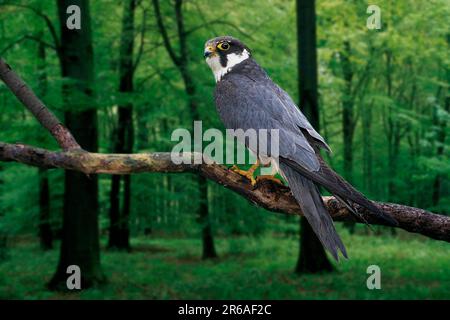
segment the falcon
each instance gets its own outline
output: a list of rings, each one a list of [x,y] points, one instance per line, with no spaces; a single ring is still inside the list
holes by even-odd
[[[259,150],[246,144],[250,151],[255,154],[258,160],[248,171],[234,169],[255,183],[253,175],[258,166],[270,162],[276,165],[276,170],[287,182],[304,215],[324,247],[332,254],[335,259],[339,261],[339,250],[346,259],[347,252],[324,205],[318,186],[325,187],[354,214],[363,220],[352,205],[356,202],[391,225],[397,225],[396,221],[354,188],[328,166],[321,157],[320,150],[331,151],[324,139],[312,126],[287,93],[271,80],[269,76],[253,58],[250,49],[239,40],[230,36],[223,36],[206,41],[204,52],[205,60],[213,72],[216,82],[214,97],[219,116],[227,129],[257,130],[264,129],[268,130],[277,129],[279,133],[278,155]]]

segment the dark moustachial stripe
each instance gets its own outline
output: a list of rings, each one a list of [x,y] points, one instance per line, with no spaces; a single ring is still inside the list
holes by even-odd
[[[220,62],[221,66],[225,68],[227,66],[228,58],[227,60],[227,55],[225,54],[220,54]]]

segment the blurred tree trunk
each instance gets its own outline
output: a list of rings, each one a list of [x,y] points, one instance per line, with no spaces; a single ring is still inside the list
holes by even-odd
[[[437,142],[438,146],[437,147],[436,154],[438,159],[442,158],[444,155],[446,135],[446,125],[447,125],[446,121],[438,118],[438,116],[435,116],[434,123],[438,130],[437,138]],[[438,173],[434,179],[433,185],[432,202],[433,206],[438,206],[441,198],[441,187],[443,179],[442,174]],[[450,96],[447,94],[445,98],[444,107],[447,114],[450,110]]]
[[[300,105],[301,108],[315,129],[319,130],[319,121],[317,66],[316,29],[315,0],[297,0],[297,24],[299,83]],[[324,248],[313,231],[305,217],[300,218],[300,253],[296,268],[296,273],[314,273],[334,270],[326,255]]]
[[[350,59],[351,55],[351,46],[348,40],[343,42],[344,49],[341,53],[342,65],[342,71],[345,85],[343,95],[342,108],[343,149],[343,172],[346,180],[351,183],[353,182],[353,139],[355,126],[354,109],[355,99],[353,93],[353,79],[354,73]],[[344,224],[352,235],[354,232],[355,222],[345,222]]]
[[[388,141],[388,201],[390,202],[394,201],[396,192],[395,187],[395,180],[397,176],[397,164],[400,147],[401,134],[400,133],[400,125],[393,112],[392,102],[390,101],[387,112],[387,128],[386,132]],[[392,53],[389,49],[385,51],[386,67],[385,73],[386,83],[386,96],[392,99],[393,95],[392,91],[393,91],[392,75],[393,71],[392,62]]]
[[[412,186],[409,192],[409,198],[406,203],[411,206],[417,206],[418,183],[414,182],[414,177],[419,170],[418,162],[418,158],[420,154],[420,139],[418,139],[420,129],[415,128],[415,126],[411,126],[408,132],[407,137],[407,141],[409,146],[410,166],[410,173],[406,179],[408,184]],[[419,103],[416,103],[415,99],[417,90],[417,83],[415,77],[412,81],[412,85],[410,97],[408,105],[409,105],[409,110],[417,115],[421,114]]]
[[[7,260],[8,255],[7,244],[7,235],[3,233],[0,233],[0,263],[6,260]],[[2,216],[0,213],[0,217]]]
[[[61,0],[57,1],[59,18],[61,29],[61,46],[59,52],[62,76],[71,81],[63,85],[64,104],[66,108],[65,123],[82,147],[89,151],[97,151],[97,112],[93,104],[93,91],[94,71],[93,50],[91,34],[89,6],[89,0]],[[69,265],[78,265],[81,271],[81,285],[83,289],[105,282],[105,278],[100,265],[98,211],[98,182],[97,175],[87,176],[81,173],[72,171],[65,171],[65,188],[62,239],[59,264],[56,272],[49,284],[50,289],[66,289],[67,269]],[[66,26],[67,15],[66,11],[69,5],[76,5],[80,7],[82,16],[81,23],[81,30],[69,30]],[[86,105],[90,106],[90,109],[86,109]]]
[[[372,141],[372,113],[373,101],[371,101],[369,107],[364,109],[364,112],[362,112],[362,128],[363,150],[363,179],[364,187],[369,193],[373,193],[373,170]]]
[[[345,85],[342,104],[343,107],[342,114],[343,142],[344,156],[343,161],[344,177],[348,182],[352,183],[353,179],[353,146],[354,126],[355,122],[354,115],[354,106],[353,83],[353,78],[354,72],[350,61],[351,51],[351,47],[349,41],[344,41],[344,49],[341,53],[342,61],[342,69]]]
[[[188,96],[188,104],[190,112],[192,116],[192,121],[201,121],[198,103],[196,96],[196,87],[189,71],[189,55],[186,34],[184,30],[184,22],[182,10],[183,0],[175,0],[175,10],[178,29],[178,33],[180,45],[180,51],[179,68],[185,87],[186,92]],[[211,222],[209,218],[208,193],[207,180],[202,176],[196,176],[199,190],[199,201],[198,214],[202,231],[202,240],[203,248],[202,257],[203,259],[216,258],[217,256],[213,238]]]
[[[199,108],[196,96],[196,88],[195,83],[189,71],[189,53],[187,41],[187,35],[184,28],[184,21],[182,9],[183,0],[175,0],[174,5],[176,23],[177,27],[179,46],[179,55],[175,54],[163,22],[162,16],[160,11],[159,0],[152,0],[155,12],[156,20],[161,34],[163,38],[165,47],[171,59],[180,72],[188,99],[188,108],[190,112],[192,121],[196,121],[200,120]],[[199,175],[195,177],[197,182],[199,193],[199,205],[197,211],[202,231],[202,237],[203,251],[202,255],[203,259],[213,258],[217,257],[212,232],[211,222],[209,217],[207,180]]]
[[[149,143],[152,139],[151,131],[148,126],[148,115],[149,109],[141,107],[136,109],[136,127],[137,131],[136,138],[136,148],[140,151],[149,147]],[[139,200],[141,202],[144,201],[148,202],[148,208],[150,208],[149,212],[138,213],[139,218],[138,223],[139,230],[143,230],[144,235],[150,235],[153,231],[153,223],[157,216],[157,207],[158,191],[157,193],[158,184],[154,184],[155,191],[154,193],[156,196],[149,198],[151,199]],[[138,178],[140,182],[142,178]],[[137,183],[138,186],[142,183]],[[139,195],[139,199],[142,197]],[[152,178],[155,179],[156,177]]]
[[[7,237],[6,230],[2,229],[0,224],[0,263],[5,260],[6,260],[7,256]],[[0,19],[0,24],[1,36],[3,40],[5,37],[6,32],[5,25],[5,19],[1,20]],[[0,94],[2,106],[3,107],[7,105],[7,103],[6,92],[5,92],[0,93]],[[0,193],[2,190],[3,184],[4,182],[2,178],[2,174],[4,169],[2,164],[0,162]],[[0,204],[0,219],[4,218],[5,213],[2,208],[1,202]]]
[[[110,208],[110,226],[108,247],[113,249],[126,250],[130,250],[129,233],[129,221],[131,202],[131,175],[120,176],[116,175],[111,177]],[[120,57],[119,76],[120,80],[119,89],[120,93],[130,94],[134,91],[133,84],[134,68],[133,61],[134,39],[134,19],[137,0],[125,0],[123,7],[122,29],[120,49]],[[118,123],[117,130],[113,136],[114,142],[114,152],[119,153],[132,153],[134,141],[133,106],[132,102],[127,102],[118,106]],[[122,208],[121,209],[120,202],[121,180],[123,183]],[[126,100],[130,99],[128,96]]]
[[[51,250],[53,247],[53,236],[50,221],[50,191],[48,175],[48,170],[40,168],[38,171],[39,189],[39,231],[40,245],[43,250]],[[47,84],[46,61],[46,50],[45,46],[42,42],[38,42],[38,82],[39,91],[38,89],[39,96],[43,98],[47,95]],[[41,31],[38,37],[41,41],[43,35]]]
[[[7,235],[3,229],[0,224],[0,263],[5,260],[6,260],[7,256]],[[4,183],[2,177],[3,167],[0,163],[0,191]],[[3,211],[1,205],[0,207],[0,219],[4,218],[5,213]]]
[[[161,201],[163,217],[163,220],[166,227],[173,227],[172,220],[175,213],[171,211],[170,206],[171,198],[172,194],[170,190],[171,188],[171,180],[169,175],[165,175],[161,178],[163,183],[161,183],[164,193],[162,196]],[[160,121],[161,125],[161,136],[163,137],[170,136],[169,129],[168,120],[166,116]]]
[[[437,134],[437,148],[436,152],[438,159],[442,158],[444,156],[446,135],[446,131],[447,121],[443,119],[435,112],[433,119],[433,123],[436,127],[438,131]],[[438,173],[434,179],[433,186],[432,203],[435,208],[439,204],[441,196],[441,187],[443,178],[442,174]],[[450,111],[450,95],[447,87],[443,87],[439,88],[444,91],[444,111],[448,114]],[[445,80],[447,84],[450,82],[450,69],[448,68],[444,69],[445,75]],[[450,44],[450,33],[447,36],[447,45]]]
[[[202,242],[203,246],[202,257],[203,259],[216,258],[217,254],[215,249],[214,240],[212,233],[212,229],[211,222],[209,218],[208,193],[207,180],[202,176],[197,176],[196,178],[199,190],[199,205],[197,213],[198,215],[202,231]],[[197,121],[201,119],[198,111],[198,104],[195,97],[196,93],[194,83],[187,69],[187,60],[185,67],[181,68],[182,77],[184,82],[189,99],[188,103],[190,111],[192,115],[192,121]],[[177,0],[178,3],[182,1]]]
[[[39,181],[39,233],[40,243],[41,249],[46,250],[51,250],[53,247],[53,233],[51,228],[50,217],[50,192],[48,174],[48,170],[44,169],[39,169],[38,173]]]
[[[402,126],[397,113],[401,110],[394,110],[393,80],[392,77],[394,71],[393,62],[393,52],[388,48],[385,52],[386,65],[385,69],[386,89],[386,96],[390,99],[387,112],[387,116],[385,120],[385,129],[388,142],[388,201],[391,202],[395,201],[397,192],[396,191],[396,180],[398,176],[397,172],[400,149],[400,145],[402,137],[406,131],[402,132]],[[392,236],[397,233],[395,228],[390,228]],[[413,93],[412,97],[414,97]]]

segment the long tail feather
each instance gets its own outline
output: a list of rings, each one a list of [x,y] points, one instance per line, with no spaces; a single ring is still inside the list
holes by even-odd
[[[319,156],[321,164],[319,171],[313,172],[303,168],[295,162],[288,159],[283,158],[280,162],[282,161],[305,177],[324,187],[332,193],[347,201],[352,201],[366,208],[392,226],[397,226],[398,222],[388,214],[384,212],[347,182],[330,168],[327,165]]]
[[[287,164],[280,160],[280,172],[287,181],[294,196],[301,208],[303,213],[324,247],[330,252],[337,261],[339,260],[338,255],[338,249],[342,252],[343,256],[347,258],[347,252],[334,226],[333,222],[324,205],[322,198],[318,189],[314,183],[297,172]]]

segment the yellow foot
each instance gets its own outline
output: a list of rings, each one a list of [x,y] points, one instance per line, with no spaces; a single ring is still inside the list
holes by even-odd
[[[270,175],[261,175],[256,178],[256,182],[264,181],[265,180],[269,180],[278,184],[283,185],[285,184],[279,179],[274,176]]]
[[[253,187],[256,183],[256,181],[254,177],[253,178],[253,174],[256,169],[252,166],[249,170],[245,171],[246,170],[241,170],[235,165],[234,164],[231,168],[231,170],[247,178],[251,183]]]

